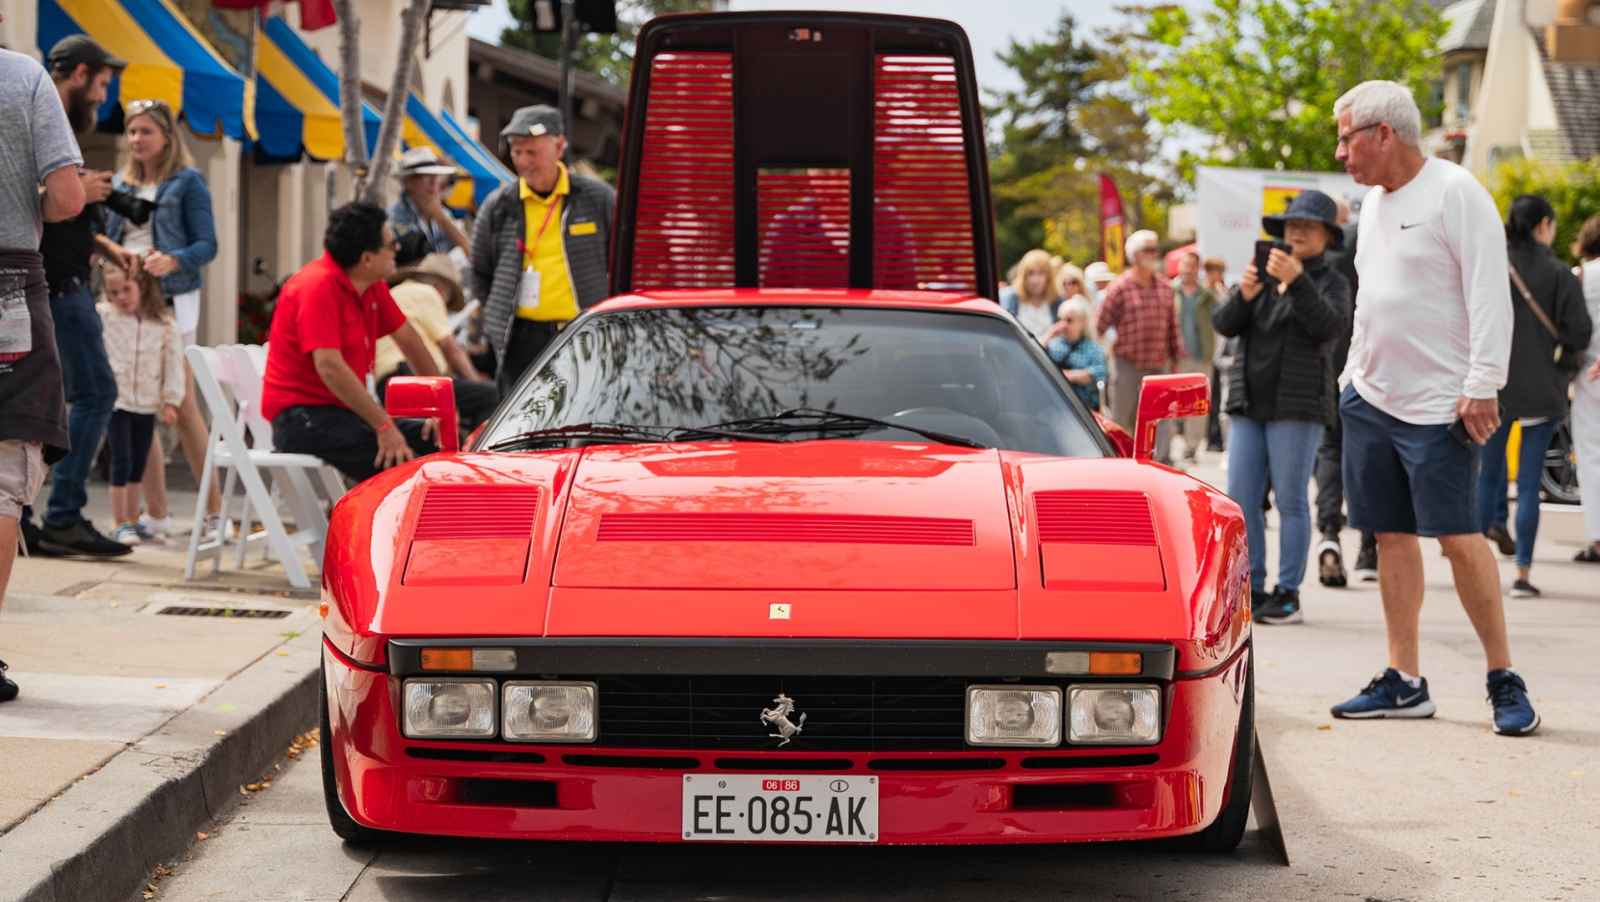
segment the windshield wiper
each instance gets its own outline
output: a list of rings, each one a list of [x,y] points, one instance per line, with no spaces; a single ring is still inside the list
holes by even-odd
[[[588,422],[564,426],[530,430],[497,442],[487,447],[487,451],[504,451],[534,448],[549,444],[567,443],[576,440],[598,440],[622,443],[643,443],[666,442],[671,440],[666,431],[657,428],[617,423]]]
[[[885,428],[906,431],[940,443],[972,448],[984,448],[988,446],[971,438],[963,436],[868,416],[810,408],[793,408],[774,415],[746,418],[719,423],[700,429],[687,429],[692,432],[727,430],[752,436],[809,432],[814,432],[825,435],[835,433],[858,433],[874,428]]]

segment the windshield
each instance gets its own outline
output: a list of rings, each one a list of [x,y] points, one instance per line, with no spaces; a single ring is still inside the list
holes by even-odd
[[[664,429],[726,425],[735,432],[754,427],[750,419],[780,418],[760,425],[765,435],[792,428],[795,438],[839,437],[878,440],[927,440],[911,430],[933,431],[983,446],[1062,456],[1102,456],[1104,452],[1061,379],[1015,327],[998,317],[916,310],[743,306],[665,308],[621,311],[588,318],[533,375],[522,380],[478,445],[487,448],[530,432],[600,423]],[[858,421],[843,434],[814,416],[779,416],[800,409],[885,421],[881,424]]]

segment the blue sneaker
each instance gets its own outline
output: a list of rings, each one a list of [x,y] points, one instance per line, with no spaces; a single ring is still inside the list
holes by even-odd
[[[1349,719],[1400,718],[1427,718],[1434,715],[1436,707],[1429,697],[1426,679],[1419,679],[1419,685],[1414,686],[1406,680],[1393,668],[1386,668],[1383,672],[1373,678],[1357,696],[1331,708],[1333,717]]]
[[[1533,734],[1540,725],[1540,718],[1528,699],[1527,688],[1521,677],[1510,669],[1489,671],[1487,679],[1488,696],[1493,709],[1494,730],[1497,734],[1519,736]]]

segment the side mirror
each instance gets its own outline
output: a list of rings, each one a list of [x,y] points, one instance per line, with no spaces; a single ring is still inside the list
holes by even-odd
[[[1178,374],[1146,377],[1143,381],[1139,398],[1134,438],[1134,459],[1142,461],[1151,460],[1156,443],[1157,427],[1160,422],[1166,420],[1208,415],[1211,408],[1209,378],[1204,374]]]
[[[1134,441],[1132,436],[1116,422],[1096,411],[1093,415],[1097,423],[1112,445],[1116,452],[1118,457],[1129,458],[1134,457]]]
[[[397,376],[390,379],[385,390],[385,409],[393,418],[436,418],[439,423],[438,443],[442,451],[458,451],[460,446],[459,423],[452,380],[445,377],[409,377]]]

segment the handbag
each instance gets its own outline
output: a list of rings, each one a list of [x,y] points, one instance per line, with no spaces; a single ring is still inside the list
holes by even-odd
[[[1535,299],[1514,265],[1508,265],[1510,277],[1519,294],[1535,317],[1549,334],[1555,343],[1552,361],[1558,370],[1573,378],[1582,367],[1582,353],[1570,353],[1566,343],[1555,324]]]

